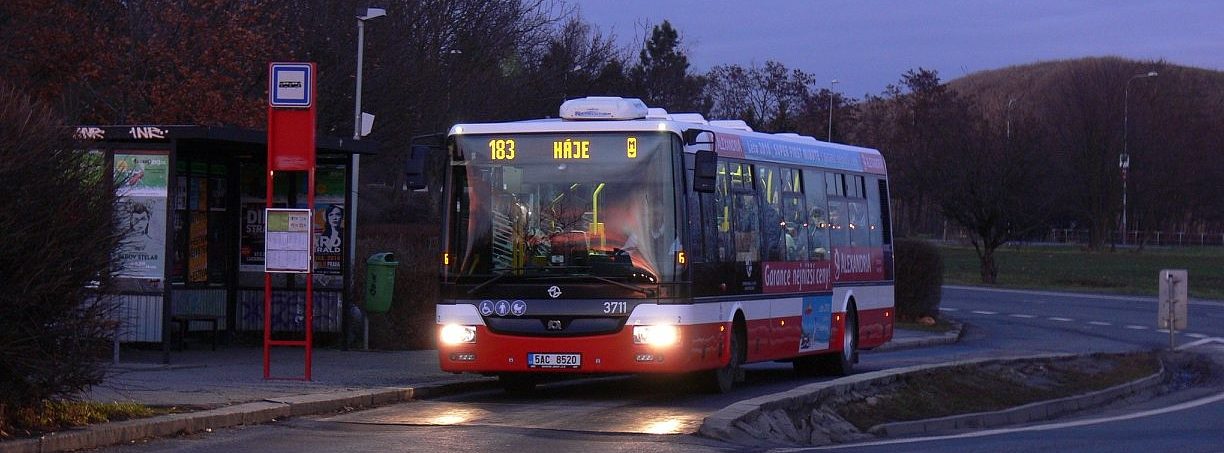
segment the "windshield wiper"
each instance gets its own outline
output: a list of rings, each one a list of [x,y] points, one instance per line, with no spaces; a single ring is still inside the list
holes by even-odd
[[[545,275],[525,276],[530,279],[549,278],[591,278],[603,282],[608,283],[643,294],[649,297],[653,295],[651,290],[643,287],[622,282],[596,275],[588,274],[573,274],[569,275]],[[471,295],[487,287],[516,272],[522,272],[525,270],[531,270],[550,269],[555,270],[562,269],[587,268],[580,266],[566,266],[566,267],[531,269],[521,268],[509,269],[505,272],[494,276],[484,281],[468,290],[467,294]]]
[[[593,278],[600,281],[609,283],[644,294],[649,297],[652,295],[650,290],[639,286],[626,283],[595,275],[589,275],[585,277]]]

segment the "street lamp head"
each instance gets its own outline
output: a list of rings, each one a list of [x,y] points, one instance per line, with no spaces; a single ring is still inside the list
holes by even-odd
[[[385,9],[381,8],[358,8],[357,18],[362,21],[369,20],[387,15]]]

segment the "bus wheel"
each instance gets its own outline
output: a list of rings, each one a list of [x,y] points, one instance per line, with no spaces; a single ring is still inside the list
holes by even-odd
[[[857,311],[855,306],[852,304],[847,307],[845,325],[843,331],[843,347],[839,354],[831,354],[825,357],[828,370],[832,374],[841,376],[845,376],[852,373],[856,357],[857,341],[858,332],[857,325]]]
[[[529,394],[535,389],[537,382],[533,376],[525,374],[515,374],[509,373],[499,375],[499,383],[506,393],[514,395],[522,395]]]
[[[736,382],[742,382],[744,378],[744,370],[740,367],[744,360],[744,347],[746,343],[746,335],[743,325],[737,321],[734,325],[729,347],[730,357],[727,364],[720,368],[707,372],[706,380],[708,389],[712,392],[721,394],[730,392]]]

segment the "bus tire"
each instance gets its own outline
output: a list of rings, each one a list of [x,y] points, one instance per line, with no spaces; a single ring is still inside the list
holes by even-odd
[[[854,365],[857,357],[858,335],[857,310],[852,301],[846,311],[846,319],[843,331],[843,345],[842,350],[838,353],[825,356],[826,362],[826,367],[830,374],[841,376],[850,375],[853,371]]]
[[[506,373],[498,376],[500,385],[507,394],[516,395],[525,395],[533,392],[537,384],[535,377],[527,374]]]
[[[727,364],[722,367],[707,372],[705,378],[708,390],[713,393],[725,394],[731,391],[736,383],[744,381],[744,371],[741,366],[744,361],[744,356],[746,352],[746,331],[742,322],[737,316],[733,325],[729,348],[730,357]]]

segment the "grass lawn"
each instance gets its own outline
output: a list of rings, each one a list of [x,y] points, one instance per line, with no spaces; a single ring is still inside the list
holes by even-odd
[[[85,425],[153,416],[177,412],[177,408],[151,408],[143,405],[131,403],[103,403],[83,401],[49,401],[35,407],[19,408],[6,408],[0,404],[0,421],[0,441],[9,438],[36,437],[42,434]]]
[[[1189,291],[1192,298],[1224,300],[1224,247],[1148,248],[1141,252],[1130,249],[1120,249],[1114,252],[1087,252],[1075,247],[1028,246],[1024,247],[1005,246],[995,251],[999,269],[997,287],[1109,293],[1157,297],[1159,271],[1163,269],[1187,269],[1189,278]],[[979,261],[973,247],[941,246],[945,267],[944,284],[981,285]]]
[[[1149,376],[1161,370],[1158,353],[1144,352],[1125,354],[1100,354],[1070,358],[1011,361],[995,364],[965,365],[919,372],[901,376],[898,381],[872,395],[837,408],[837,413],[863,431],[882,423],[927,419],[968,413],[996,411],[1039,401],[1045,401],[1107,388]]]

